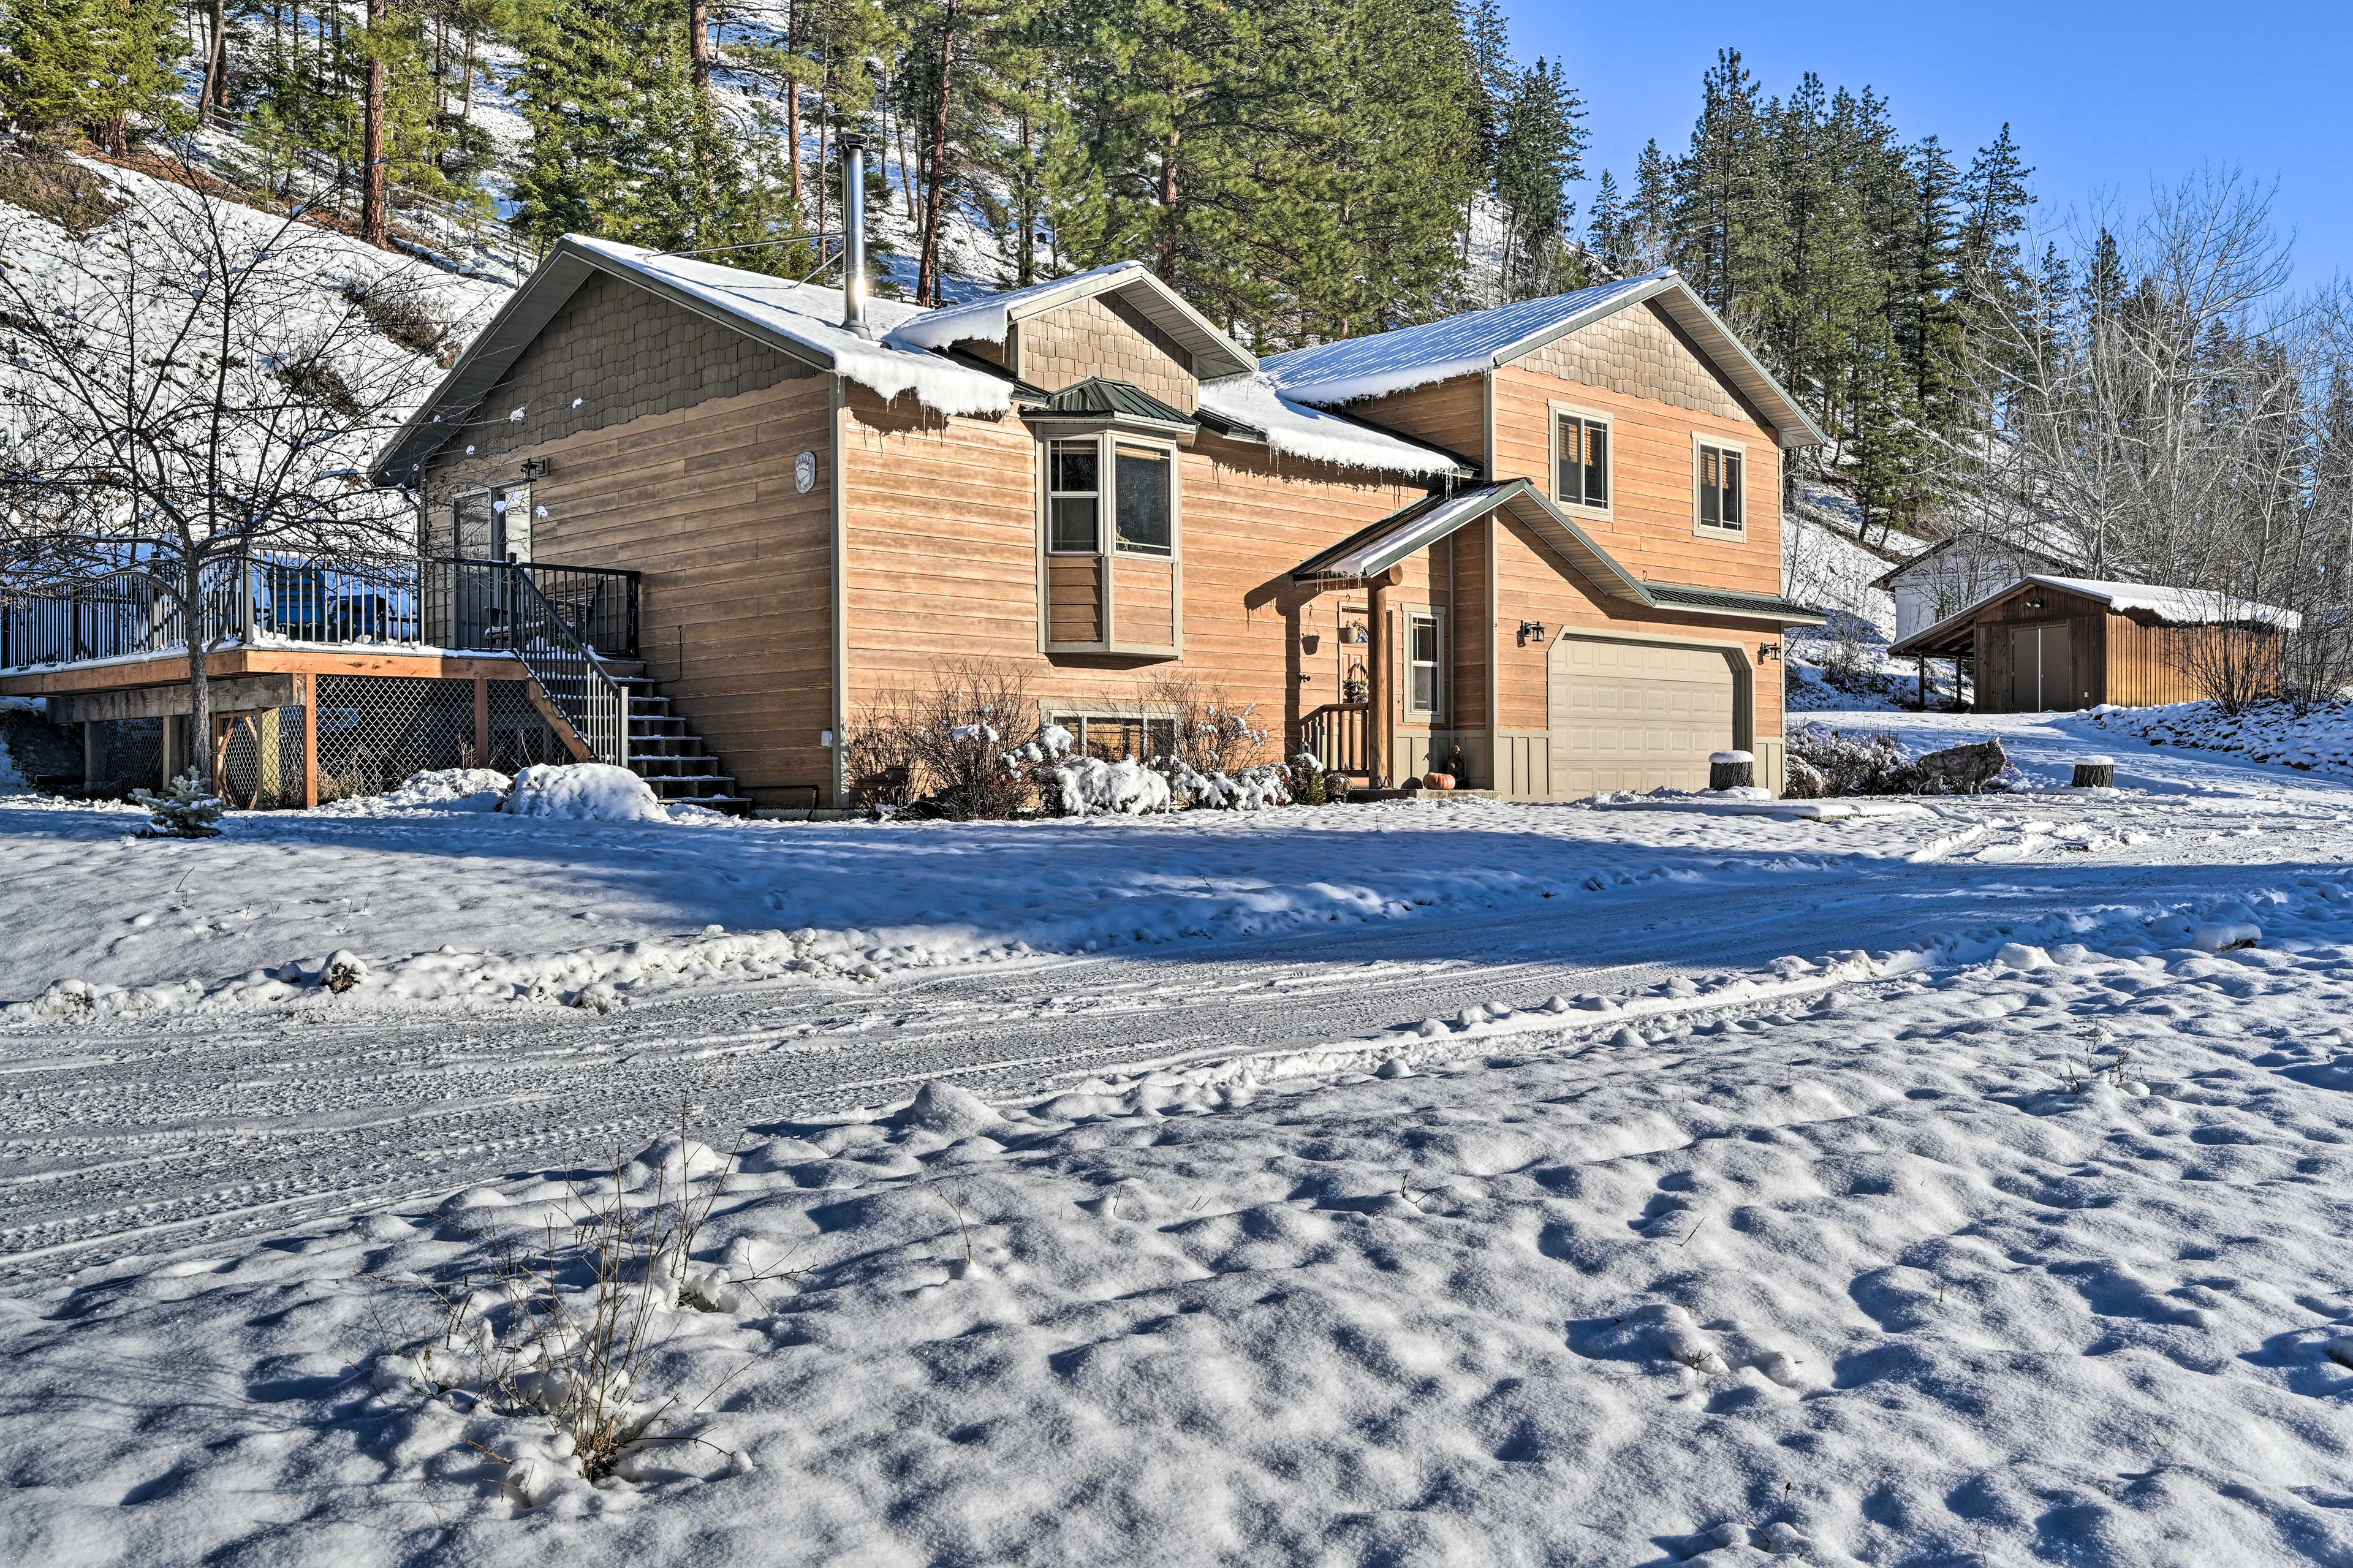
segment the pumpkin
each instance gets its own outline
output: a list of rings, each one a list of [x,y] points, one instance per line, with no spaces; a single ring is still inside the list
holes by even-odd
[[[1423,784],[1426,788],[1438,791],[1451,791],[1456,787],[1456,781],[1453,775],[1444,773],[1433,772],[1424,775]]]

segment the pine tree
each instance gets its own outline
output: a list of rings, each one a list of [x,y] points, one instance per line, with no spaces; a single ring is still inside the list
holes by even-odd
[[[1504,300],[1544,297],[1566,283],[1564,235],[1574,207],[1567,195],[1567,185],[1583,178],[1582,154],[1588,140],[1581,100],[1558,65],[1541,59],[1523,72],[1505,108],[1504,131],[1493,175],[1493,192],[1509,215],[1501,275]]]
[[[1610,278],[1629,278],[1641,270],[1641,241],[1634,208],[1621,197],[1614,174],[1606,170],[1600,174],[1588,215],[1585,246],[1591,258]]]
[[[1780,293],[1786,278],[1788,248],[1782,213],[1773,189],[1771,145],[1757,84],[1735,49],[1725,49],[1704,79],[1702,111],[1687,155],[1676,164],[1672,222],[1675,261],[1711,306],[1744,324],[1769,319],[1781,308]]]
[[[127,152],[133,121],[162,127],[179,121],[177,61],[185,51],[167,0],[11,0],[0,16],[0,109],[18,134],[42,140],[71,126],[111,152]]]
[[[1504,132],[1506,109],[1518,86],[1520,71],[1510,50],[1508,25],[1499,0],[1472,0],[1457,12],[1459,32],[1470,58],[1470,89],[1477,141],[1479,174],[1492,182]]]
[[[147,838],[202,838],[219,836],[218,821],[226,810],[225,802],[207,789],[194,768],[173,781],[167,791],[161,795],[140,788],[132,791],[132,801],[150,809],[150,822],[139,836]]]

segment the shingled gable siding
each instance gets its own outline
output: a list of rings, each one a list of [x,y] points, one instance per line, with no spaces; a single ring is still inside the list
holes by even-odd
[[[583,284],[471,414],[445,410],[445,418],[466,420],[429,463],[426,478],[430,498],[440,502],[458,490],[513,478],[522,459],[547,443],[813,375],[808,368],[734,330],[681,308],[649,289],[600,272]]]
[[[1179,347],[1146,319],[1111,296],[1095,296],[1057,308],[1018,323],[1015,330],[1017,371],[1024,379],[1049,391],[1057,391],[1093,375],[1128,382],[1178,409],[1190,413],[1198,402],[1198,384]]]

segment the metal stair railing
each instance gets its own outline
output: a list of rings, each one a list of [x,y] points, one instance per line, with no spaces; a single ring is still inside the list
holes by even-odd
[[[630,767],[630,705],[627,689],[609,674],[597,652],[576,635],[572,626],[533,580],[528,565],[508,566],[513,598],[512,649],[545,698],[570,724],[598,762],[624,768]]]

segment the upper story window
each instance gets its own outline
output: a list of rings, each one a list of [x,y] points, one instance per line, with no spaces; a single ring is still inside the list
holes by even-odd
[[[1094,554],[1100,552],[1099,440],[1091,438],[1051,441],[1049,455],[1049,548],[1052,552]]]
[[[1127,553],[1169,556],[1173,550],[1172,454],[1166,448],[1138,446],[1122,442],[1117,445],[1115,460],[1117,490],[1115,514],[1117,549]]]
[[[1700,532],[1739,536],[1745,532],[1744,481],[1746,455],[1736,447],[1703,440],[1695,443],[1696,526]]]
[[[1610,506],[1610,427],[1608,420],[1577,412],[1560,412],[1556,416],[1556,500],[1560,505],[1606,510]]]

